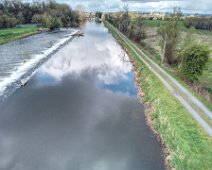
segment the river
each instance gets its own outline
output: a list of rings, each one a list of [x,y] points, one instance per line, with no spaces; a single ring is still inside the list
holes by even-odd
[[[137,94],[137,89],[134,82],[134,75],[132,71],[132,66],[127,55],[123,51],[109,32],[102,24],[91,22],[87,22],[81,30],[85,33],[84,37],[75,38],[55,54],[38,69],[25,87],[18,89],[3,102],[0,107],[0,170],[164,170],[164,158],[161,145],[157,140],[155,136],[146,123],[143,105],[138,101]]]

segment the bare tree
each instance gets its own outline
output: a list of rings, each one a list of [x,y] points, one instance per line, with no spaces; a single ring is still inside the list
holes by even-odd
[[[171,16],[171,20],[165,25],[162,25],[159,29],[159,33],[162,37],[162,44],[163,52],[162,61],[160,62],[164,63],[165,62],[171,65],[176,61],[175,54],[178,42],[179,42],[180,34],[180,28],[181,12],[180,8],[176,8],[178,7],[174,8],[173,12]]]
[[[128,4],[124,4],[123,9],[122,15],[119,25],[119,29],[122,31],[127,32],[128,31],[128,27],[130,24],[129,12],[129,8]]]

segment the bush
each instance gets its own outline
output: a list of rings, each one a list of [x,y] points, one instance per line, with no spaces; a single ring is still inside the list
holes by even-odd
[[[63,25],[61,18],[57,17],[53,17],[49,15],[46,13],[42,14],[37,15],[39,14],[37,14],[33,16],[32,21],[35,23],[41,24],[46,27],[50,29],[51,30],[52,30],[62,27]]]
[[[209,52],[210,54],[208,47],[201,45],[193,45],[189,47],[188,47],[182,51],[180,55],[182,59],[181,68],[180,66],[181,73],[183,76],[189,80],[193,81],[198,80],[199,76],[201,76],[203,72],[203,70],[206,66],[206,64],[209,59]]]

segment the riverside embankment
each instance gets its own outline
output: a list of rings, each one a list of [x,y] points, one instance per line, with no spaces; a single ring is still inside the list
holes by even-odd
[[[138,49],[133,46],[127,38],[122,35],[116,28],[109,24],[110,23],[105,22],[106,27],[111,31],[113,35],[123,47],[129,55],[135,64],[138,73],[139,81],[140,86],[144,94],[144,101],[150,103],[153,107],[152,112],[146,115],[151,118],[153,128],[155,129],[166,147],[167,155],[167,159],[170,166],[180,170],[184,169],[193,170],[205,169],[209,170],[212,166],[212,162],[210,161],[212,158],[212,139],[192,116],[192,115],[181,103],[168,89],[157,75],[152,71],[153,69],[150,64],[148,67],[146,64],[146,60],[141,60],[142,54],[138,52]]]

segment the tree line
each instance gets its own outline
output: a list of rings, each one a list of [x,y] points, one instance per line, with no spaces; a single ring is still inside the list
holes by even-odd
[[[72,10],[70,6],[66,4],[60,4],[53,0],[45,1],[34,1],[31,3],[23,2],[20,0],[2,0],[4,1],[0,1],[0,28],[9,28],[14,27],[18,24],[33,24],[33,23],[42,25],[43,26],[48,28],[53,29],[60,27],[64,27],[77,26],[79,25],[82,19],[80,16],[79,12],[77,11]]]
[[[205,30],[212,31],[212,17],[189,17],[191,18],[186,18],[184,21],[185,26],[188,28],[195,27],[193,28]]]

